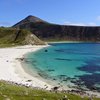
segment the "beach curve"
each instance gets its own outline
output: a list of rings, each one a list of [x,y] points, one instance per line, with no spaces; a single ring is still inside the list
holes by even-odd
[[[40,88],[46,89],[50,90],[52,87],[51,85],[33,76],[32,76],[24,71],[24,70],[21,65],[21,63],[18,59],[18,58],[22,58],[24,54],[31,52],[34,52],[43,48],[47,47],[49,45],[38,45],[40,46],[32,45],[34,46],[30,45],[26,45],[24,46],[20,46],[9,48],[0,48],[0,65],[1,63],[0,70],[0,80],[3,80],[18,83],[16,84],[21,84],[26,86],[30,86]]]

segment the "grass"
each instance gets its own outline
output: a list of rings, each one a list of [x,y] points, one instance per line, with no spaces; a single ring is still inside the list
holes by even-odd
[[[19,30],[14,28],[8,28],[0,27],[0,47],[9,47],[21,45],[34,44],[44,44],[44,42],[42,41],[37,37],[29,31],[22,29]]]
[[[34,89],[30,87],[31,88],[28,88],[24,86],[20,86],[12,84],[9,83],[4,81],[0,81],[0,100],[8,100],[6,99],[11,100],[65,100],[63,99],[65,95],[70,99],[68,100],[89,100],[89,98],[87,97],[81,98],[80,96],[72,94],[64,93],[57,93],[44,90],[40,90]],[[100,100],[100,98],[95,98],[92,100]]]

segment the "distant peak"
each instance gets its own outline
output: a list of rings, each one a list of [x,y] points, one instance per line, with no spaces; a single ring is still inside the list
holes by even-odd
[[[29,15],[28,17],[33,17],[33,15]]]
[[[28,20],[30,22],[45,22],[45,21],[35,16],[30,15],[28,16],[23,20]]]
[[[12,26],[14,27],[19,26],[24,24],[35,23],[49,23],[35,16],[30,15],[28,16],[19,22]]]
[[[36,16],[29,15],[30,16],[25,17],[27,18],[31,18]]]

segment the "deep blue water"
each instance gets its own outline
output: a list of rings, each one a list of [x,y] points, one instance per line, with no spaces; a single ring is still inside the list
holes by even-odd
[[[70,82],[81,87],[85,87],[89,89],[95,89],[99,91],[100,91],[100,44],[98,43],[56,43],[54,45],[54,43],[49,45],[52,45],[48,47],[40,50],[34,53],[32,53],[28,54],[27,59],[30,61],[27,63],[31,65],[31,69],[36,69],[39,74],[40,75],[45,78],[55,80],[65,85],[70,85]]]

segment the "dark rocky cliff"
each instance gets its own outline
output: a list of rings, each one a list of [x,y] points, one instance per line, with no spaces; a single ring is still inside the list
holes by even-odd
[[[100,41],[100,27],[96,27],[90,26],[92,27],[86,26],[76,26],[66,25],[62,25],[52,24],[42,20],[36,17],[32,16],[30,17],[28,17],[18,23],[13,26],[14,28],[27,29],[29,30],[41,39],[44,40],[48,40],[46,41],[51,40],[55,41],[62,40],[78,41]]]

